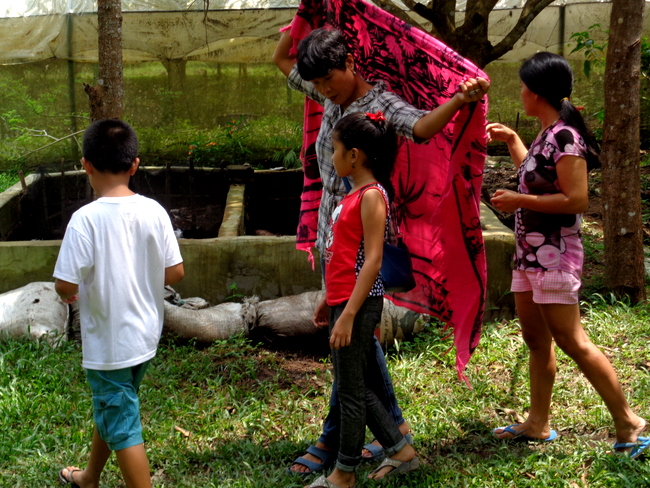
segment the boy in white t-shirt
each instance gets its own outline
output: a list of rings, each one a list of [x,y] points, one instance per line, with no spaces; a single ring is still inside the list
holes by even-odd
[[[163,325],[163,302],[164,286],[180,281],[184,275],[182,259],[168,214],[156,201],[131,192],[127,184],[139,166],[137,136],[128,124],[119,120],[99,120],[90,125],[84,133],[82,163],[98,199],[75,212],[68,225],[54,272],[56,291],[66,303],[79,300],[84,369],[92,391],[95,428],[89,460],[85,470],[67,466],[58,473],[60,481],[79,488],[98,487],[101,473],[112,451],[116,452],[117,460],[127,488],[151,488],[149,465],[143,442],[137,392],[144,373],[156,352]]]

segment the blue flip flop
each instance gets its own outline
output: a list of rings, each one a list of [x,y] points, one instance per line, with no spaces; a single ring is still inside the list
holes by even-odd
[[[614,450],[627,449],[631,448],[629,455],[630,459],[635,459],[644,455],[646,450],[650,447],[650,438],[644,437],[638,437],[636,442],[630,443],[615,443],[613,447]]]
[[[501,427],[497,428],[492,431],[493,436],[501,440],[511,441],[516,442],[551,442],[555,440],[558,436],[556,431],[552,429],[549,436],[545,439],[532,437],[525,434],[524,431],[517,431],[512,428],[521,424],[512,424],[505,427]],[[501,438],[497,437],[496,430],[501,430],[508,433],[512,435],[512,437],[506,438]]]
[[[303,472],[294,471],[289,468],[286,469],[289,474],[295,474],[304,477],[308,477],[313,474],[321,472],[332,466],[336,460],[338,452],[325,450],[312,445],[307,448],[306,452],[320,459],[320,463],[308,460],[301,456],[295,459],[292,464],[300,464],[308,468],[309,471]]]
[[[370,443],[363,446],[363,448],[371,453],[371,457],[362,457],[362,460],[370,462],[379,460],[383,460],[385,456],[384,450],[382,446],[375,445],[375,444]]]
[[[375,445],[375,444],[370,443],[363,446],[363,448],[369,451],[373,455],[370,457],[363,457],[362,461],[372,462],[373,461],[382,460],[386,457],[382,446]],[[404,436],[408,444],[413,445],[413,439],[410,432]]]

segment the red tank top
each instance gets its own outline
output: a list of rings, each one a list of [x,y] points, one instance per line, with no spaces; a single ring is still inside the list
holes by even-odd
[[[388,198],[383,187],[376,182],[363,187],[356,191],[345,196],[333,212],[323,255],[325,263],[325,279],[327,304],[331,306],[337,305],[349,299],[355,286],[358,274],[365,260],[363,241],[363,227],[361,217],[361,206],[362,198],[367,190],[374,188],[379,190],[388,208]],[[384,292],[383,283],[379,274],[368,296],[382,296]]]

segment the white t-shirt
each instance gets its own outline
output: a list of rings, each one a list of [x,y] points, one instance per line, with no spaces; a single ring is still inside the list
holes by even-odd
[[[83,368],[96,370],[115,370],[137,365],[154,357],[162,330],[165,268],[182,263],[180,250],[168,215],[162,206],[153,200],[139,195],[124,197],[103,197],[83,207],[73,214],[65,234],[55,268],[54,277],[78,285],[83,357]]]

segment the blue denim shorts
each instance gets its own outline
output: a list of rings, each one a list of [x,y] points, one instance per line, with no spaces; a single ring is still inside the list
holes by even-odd
[[[136,366],[117,370],[104,371],[86,369],[86,375],[92,392],[93,410],[94,421],[100,437],[105,441],[111,450],[119,450],[143,443],[139,404],[137,393],[143,377],[151,361],[147,361]]]

